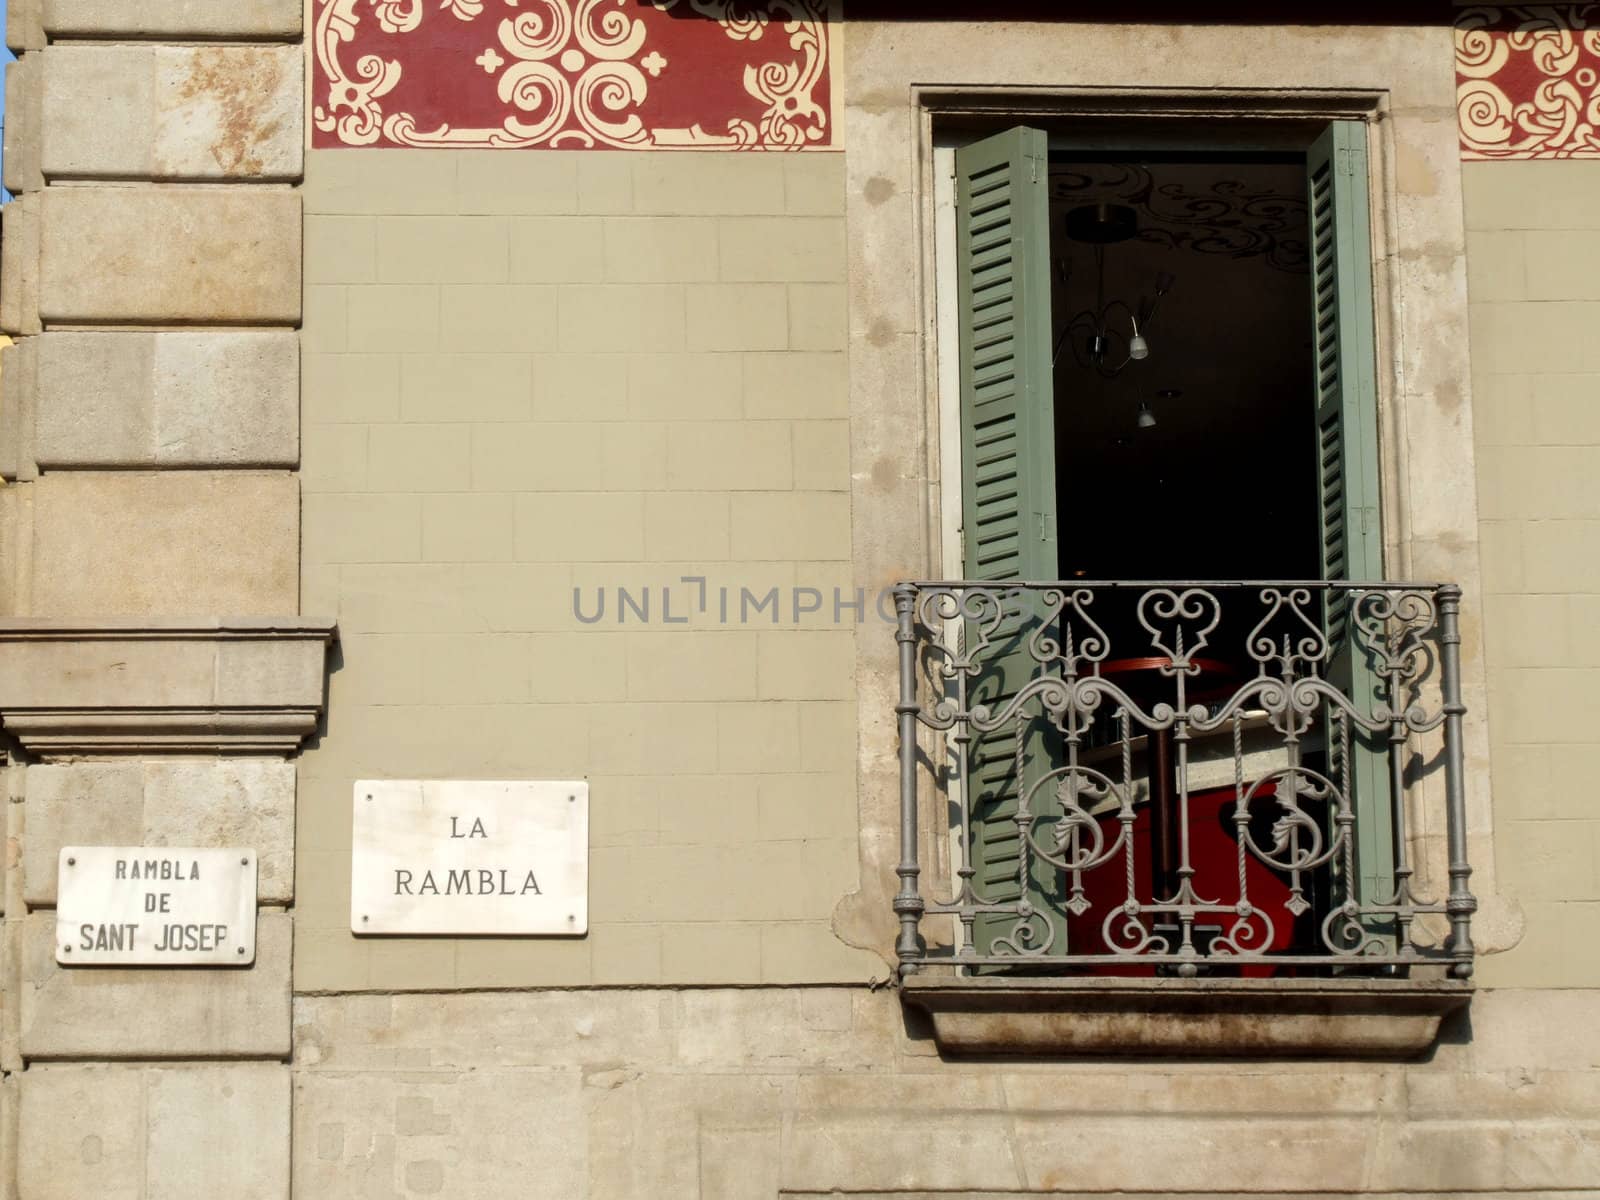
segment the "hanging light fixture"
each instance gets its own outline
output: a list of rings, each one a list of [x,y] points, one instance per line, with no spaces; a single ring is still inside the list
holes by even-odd
[[[1063,346],[1069,347],[1079,367],[1095,369],[1102,377],[1113,378],[1133,362],[1148,359],[1151,349],[1146,332],[1162,298],[1175,282],[1174,274],[1158,272],[1152,298],[1140,297],[1136,306],[1118,298],[1105,299],[1105,247],[1132,239],[1138,234],[1137,215],[1131,207],[1110,203],[1095,203],[1074,208],[1065,215],[1065,233],[1070,240],[1091,245],[1095,267],[1096,303],[1076,313],[1059,333],[1053,353],[1053,362],[1058,360]],[[1062,260],[1059,266],[1065,278],[1070,272],[1071,260]]]
[[[1156,427],[1158,422],[1151,403],[1148,399],[1141,398],[1138,405],[1136,424],[1139,429],[1150,429]],[[1170,401],[1182,395],[1182,390],[1174,388],[1166,388],[1158,391],[1157,396],[1166,401]]]

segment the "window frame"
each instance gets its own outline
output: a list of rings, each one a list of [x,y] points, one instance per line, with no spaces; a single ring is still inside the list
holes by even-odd
[[[1375,109],[1352,114],[1336,113],[1255,118],[1261,136],[1243,137],[1236,125],[1220,139],[1198,122],[1191,132],[1128,124],[1126,114],[1082,117],[1088,128],[1079,134],[1049,133],[1048,150],[1169,153],[1292,151],[1310,160],[1317,145],[1335,136],[1334,123],[1359,124],[1365,135],[1362,179],[1366,190],[1366,250],[1372,261],[1360,265],[1370,289],[1372,378],[1376,476],[1374,497],[1378,512],[1377,578],[1407,578],[1392,567],[1400,539],[1390,515],[1398,489],[1386,417],[1389,376],[1384,352],[1385,300],[1394,305],[1382,267],[1389,208],[1378,197],[1385,176],[1375,128],[1382,114]],[[964,507],[961,320],[957,299],[960,265],[957,244],[957,150],[1020,125],[1053,123],[1010,113],[942,128],[934,109],[924,116],[926,230],[923,251],[931,298],[932,329],[928,347],[933,411],[929,415],[938,469],[936,537],[942,578],[965,578]],[[951,889],[960,885],[954,874],[966,830],[948,820],[937,832],[941,877]],[[1377,887],[1393,882],[1393,861],[1377,868]],[[946,761],[951,748],[941,739],[936,753]],[[955,772],[945,772],[946,787],[959,787]],[[1313,445],[1304,447],[1308,470],[1313,462]],[[1378,825],[1370,820],[1362,823],[1363,832]]]

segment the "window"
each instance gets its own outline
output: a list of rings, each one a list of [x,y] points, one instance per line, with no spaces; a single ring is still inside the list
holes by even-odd
[[[955,264],[959,358],[962,575],[968,581],[1382,580],[1376,380],[1365,124],[1334,120],[1298,151],[1219,151],[1196,145],[1149,153],[1054,151],[1044,130],[1017,126],[954,151]],[[1061,178],[1081,179],[1088,161],[1145,172],[1147,197],[1216,208],[1228,190],[1160,183],[1160,176],[1220,178],[1224,168],[1293,179],[1302,209],[1297,277],[1251,290],[1248,272],[1230,271],[1227,217],[1186,236],[1182,260],[1207,264],[1181,273],[1191,331],[1206,324],[1205,307],[1235,338],[1214,370],[1202,333],[1189,333],[1184,374],[1161,349],[1172,322],[1147,328],[1153,354],[1110,377],[1073,358],[1070,308],[1103,304],[1113,246],[1068,258],[1064,217],[1075,199]],[[1032,853],[1023,880],[1021,841],[1032,827],[1018,819],[1018,799],[1062,768],[1063,728],[1036,718],[974,734],[968,751],[973,885],[980,900],[1013,906],[1024,896],[1038,907],[1092,906],[1058,861]],[[1327,776],[1345,776],[1357,810],[1354,887],[1363,905],[1382,905],[1395,893],[1396,829],[1391,817],[1393,761],[1382,734],[1345,724],[1335,731],[1325,711],[1316,730],[1292,751]],[[971,700],[998,712],[1040,670],[1037,637],[1063,611],[1038,592],[1012,596],[1003,620],[985,634],[991,650],[973,681]],[[1317,593],[1317,615],[1333,649],[1320,671],[1369,713],[1383,696],[1372,662],[1351,637],[1347,592]],[[1010,910],[976,913],[970,938],[981,954],[1010,938],[1013,952],[1065,954],[1070,920],[1034,926],[1031,945],[1017,946],[1017,917]],[[1150,414],[1180,429],[1151,438],[1134,416],[1158,388],[1182,394]],[[1094,612],[1105,629],[1136,628],[1137,616],[1113,589]],[[1178,885],[1176,856],[1163,866],[1152,851],[1152,899]],[[1280,247],[1296,245],[1291,197],[1274,214]],[[1117,717],[1109,704],[1078,741],[1088,747]],[[1326,885],[1308,886],[1308,906],[1329,907]],[[1130,298],[1125,316],[1137,325],[1148,306]],[[1393,939],[1393,923],[1367,921],[1368,932]],[[1149,269],[1127,292],[1152,292]],[[1331,802],[1316,817],[1328,826],[1339,818]],[[1262,394],[1239,401],[1240,378]],[[1220,446],[1209,468],[1201,453],[1207,443]],[[1161,259],[1159,232],[1143,258]],[[1155,734],[1145,745],[1154,783]],[[1237,642],[1251,629],[1226,627],[1221,629]],[[1110,412],[1127,432],[1104,427]]]

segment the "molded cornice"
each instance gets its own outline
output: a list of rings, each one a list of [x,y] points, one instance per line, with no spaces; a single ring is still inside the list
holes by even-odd
[[[0,723],[29,753],[46,760],[87,755],[171,753],[293,754],[315,729],[325,704],[325,655],[337,636],[334,621],[311,618],[221,618],[156,620],[60,621],[21,619],[0,622]]]

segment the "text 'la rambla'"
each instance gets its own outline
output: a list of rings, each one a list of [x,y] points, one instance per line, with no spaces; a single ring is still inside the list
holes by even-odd
[[[445,868],[436,873],[431,867],[420,871],[396,867],[394,895],[418,896],[483,895],[502,896],[543,895],[533,869],[499,868]],[[470,825],[463,831],[461,818],[451,815],[449,839],[488,839],[488,834],[481,818],[473,817]]]

